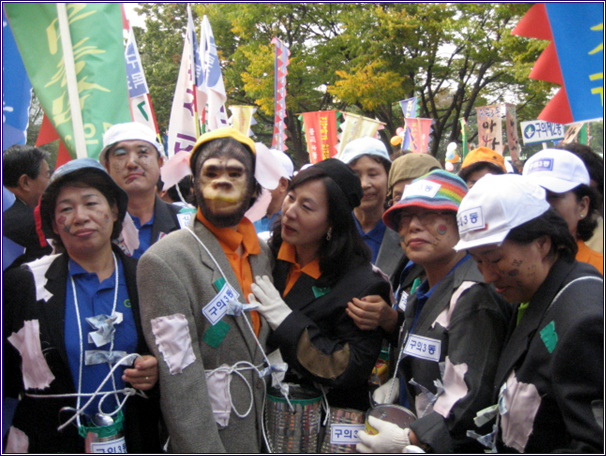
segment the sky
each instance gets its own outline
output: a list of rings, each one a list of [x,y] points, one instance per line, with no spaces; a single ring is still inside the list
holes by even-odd
[[[125,9],[126,15],[132,26],[143,27],[144,23],[144,19],[135,12],[135,7],[137,7],[138,3],[123,2],[123,4]]]

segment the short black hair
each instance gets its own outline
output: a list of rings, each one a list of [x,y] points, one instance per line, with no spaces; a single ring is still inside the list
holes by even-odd
[[[354,218],[351,212],[351,207],[342,189],[319,167],[313,166],[297,173],[289,185],[289,191],[303,184],[311,181],[320,180],[324,183],[327,194],[329,223],[332,229],[330,240],[323,239],[319,252],[319,264],[322,275],[319,282],[321,286],[333,286],[348,270],[342,265],[350,265],[354,266],[369,263],[371,259],[371,254],[370,250],[361,237],[355,225]],[[281,232],[281,218],[272,228],[272,233],[269,243],[270,248],[276,257],[282,243]]]
[[[585,217],[579,220],[577,226],[577,238],[587,242],[593,235],[598,222],[596,216],[600,210],[599,202],[600,198],[598,192],[588,185],[582,184],[572,190],[576,197],[578,202],[586,195],[589,199],[589,204],[588,211]]]
[[[91,173],[90,169],[82,169],[71,173],[60,179],[60,183],[57,185],[50,184],[41,197],[41,206],[44,205],[49,209],[41,210],[41,216],[43,219],[43,225],[47,223],[49,233],[52,233],[51,237],[56,247],[60,249],[64,248],[60,236],[53,231],[50,221],[54,219],[57,199],[63,187],[70,186],[81,188],[94,188],[100,192],[107,200],[110,206],[116,205],[119,211],[118,218],[114,223],[111,238],[112,241],[118,238],[121,234],[123,221],[126,209],[125,203],[123,208],[121,208],[117,198],[116,187],[108,177],[94,170]]]
[[[33,146],[25,145],[14,145],[3,151],[2,163],[3,161],[3,185],[9,187],[17,187],[21,176],[25,174],[32,179],[36,179],[39,175],[41,162],[44,160],[49,161],[50,154],[44,150]]]
[[[554,209],[550,208],[541,215],[525,223],[514,228],[510,231],[505,239],[521,244],[529,244],[533,241],[545,235],[550,237],[552,245],[551,252],[561,258],[568,262],[574,261],[578,250],[577,242],[570,233],[567,223]]]

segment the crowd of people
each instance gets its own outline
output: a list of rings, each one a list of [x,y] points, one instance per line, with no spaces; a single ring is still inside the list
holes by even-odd
[[[329,436],[336,409],[367,416],[365,429],[356,429],[342,451],[366,453],[603,452],[603,159],[587,146],[573,143],[542,150],[527,160],[521,173],[509,171],[501,154],[482,146],[467,153],[458,173],[446,171],[432,155],[408,152],[394,157],[382,141],[367,136],[350,141],[339,155],[298,169],[284,152],[267,149],[230,126],[200,135],[190,155],[191,174],[172,190],[164,189],[160,176],[165,153],[154,132],[133,121],[113,126],[106,131],[98,159],[74,159],[51,172],[48,153],[32,146],[13,146],[3,152],[3,181],[15,200],[3,216],[3,236],[20,248],[10,259],[3,251],[3,415],[11,424],[4,434],[4,452],[266,453],[276,451],[268,422],[267,394],[278,391],[290,405],[295,386],[321,395],[325,416],[316,432]],[[383,406],[405,409],[413,419],[404,423],[367,413]],[[380,360],[388,364],[388,376],[377,384],[375,371]]]

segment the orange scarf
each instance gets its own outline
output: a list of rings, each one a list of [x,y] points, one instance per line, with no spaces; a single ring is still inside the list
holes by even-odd
[[[249,255],[257,255],[261,253],[261,249],[254,226],[247,218],[243,218],[238,225],[235,230],[231,228],[219,228],[215,226],[204,217],[199,208],[197,214],[197,219],[214,234],[221,246],[228,260],[244,294],[244,299],[248,301],[248,296],[251,292],[251,285],[254,280],[250,263],[248,259]],[[260,330],[261,324],[259,315],[257,311],[250,311],[252,325],[256,335],[258,336]],[[242,254],[238,255],[238,248],[242,245]]]

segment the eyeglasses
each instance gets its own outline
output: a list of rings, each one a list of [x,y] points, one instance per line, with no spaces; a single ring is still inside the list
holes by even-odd
[[[433,211],[429,212],[408,213],[402,212],[400,215],[398,226],[408,226],[411,222],[414,216],[424,226],[428,226],[436,224],[439,221],[443,220],[444,217],[448,216],[452,216],[455,214],[452,212],[448,212]]]

